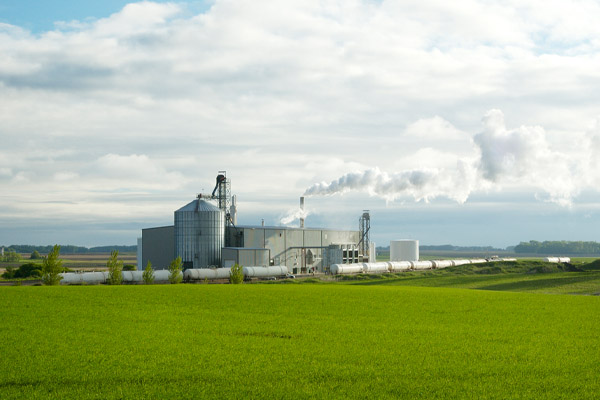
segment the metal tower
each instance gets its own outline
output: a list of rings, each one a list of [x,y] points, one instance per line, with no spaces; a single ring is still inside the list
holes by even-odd
[[[216,178],[216,184],[211,196],[210,197],[217,200],[217,205],[225,214],[226,223],[229,227],[232,223],[230,210],[231,206],[231,185],[230,181],[226,177],[226,171],[218,171],[218,174]]]
[[[362,254],[363,260],[369,258],[370,246],[369,247],[370,239],[370,217],[369,210],[363,210],[363,213],[359,220],[359,234],[360,238],[359,245],[359,253]]]

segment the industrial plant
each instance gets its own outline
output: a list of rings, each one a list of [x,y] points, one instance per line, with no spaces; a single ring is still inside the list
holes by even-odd
[[[140,270],[150,261],[155,269],[166,269],[174,258],[181,257],[184,271],[205,269],[228,268],[236,264],[246,267],[284,267],[289,274],[322,273],[329,273],[333,264],[351,264],[375,261],[375,246],[370,240],[370,216],[368,211],[364,211],[358,221],[359,229],[354,231],[305,227],[304,218],[300,218],[299,227],[252,225],[237,225],[238,212],[236,196],[231,194],[231,183],[224,170],[217,174],[214,190],[209,194],[198,194],[195,199],[174,212],[174,225],[142,229],[142,238],[138,240],[138,269]],[[300,208],[304,210],[304,198],[300,197]]]
[[[513,260],[494,257],[486,259],[419,260],[419,241],[411,239],[396,240],[390,241],[390,261],[377,262],[375,244],[370,240],[371,220],[369,210],[364,210],[358,221],[358,230],[342,230],[305,227],[304,217],[300,216],[299,227],[252,225],[237,225],[237,197],[231,194],[231,183],[224,171],[219,171],[214,189],[210,194],[199,193],[194,200],[174,212],[174,225],[142,229],[142,237],[138,239],[137,271],[123,271],[123,281],[127,283],[139,283],[143,281],[142,270],[149,261],[155,271],[155,281],[166,283],[169,279],[168,267],[175,258],[181,257],[183,269],[180,273],[186,282],[229,279],[231,267],[237,264],[242,266],[244,279],[290,277],[306,274],[329,274],[333,275],[369,273],[379,274],[429,269],[439,269],[461,265]],[[62,284],[107,283],[108,271],[82,273],[62,273]],[[559,263],[570,262],[570,258],[552,257],[545,261]],[[300,197],[300,215],[304,215],[304,197]]]

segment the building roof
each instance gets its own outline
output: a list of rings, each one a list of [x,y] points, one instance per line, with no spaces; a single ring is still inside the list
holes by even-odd
[[[218,212],[222,210],[210,203],[204,200],[196,199],[191,202],[175,211],[178,212],[213,212],[217,211]]]

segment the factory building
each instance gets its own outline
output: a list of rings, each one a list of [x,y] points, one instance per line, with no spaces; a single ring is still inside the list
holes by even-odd
[[[245,266],[285,266],[290,273],[329,272],[330,265],[354,263],[374,260],[374,247],[369,241],[370,222],[368,212],[363,212],[357,231],[310,228],[304,227],[304,219],[300,219],[300,227],[236,225],[237,219],[236,196],[231,196],[230,183],[224,171],[220,171],[212,194],[199,194],[196,199],[174,212],[174,225],[142,229],[141,254],[138,261],[138,270],[142,270],[150,260],[154,269],[165,269],[177,255],[182,258],[184,269],[230,267],[236,263]],[[304,206],[304,198],[301,198],[300,205]]]

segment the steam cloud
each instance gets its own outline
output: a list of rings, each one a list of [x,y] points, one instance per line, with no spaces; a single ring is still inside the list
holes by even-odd
[[[284,225],[288,225],[295,221],[295,220],[299,220],[301,218],[306,218],[309,214],[309,212],[305,209],[301,209],[300,208],[293,210],[289,210],[287,215],[281,218],[280,219],[280,223]]]
[[[472,192],[492,186],[500,188],[504,185],[518,185],[540,189],[547,193],[547,200],[566,206],[571,205],[573,197],[577,195],[583,187],[597,182],[597,177],[589,174],[597,158],[592,154],[582,157],[572,157],[551,148],[542,127],[522,127],[512,130],[506,130],[503,113],[499,110],[494,109],[487,112],[483,118],[483,131],[473,136],[474,152],[472,159],[459,159],[455,169],[421,169],[387,173],[377,168],[371,168],[363,171],[348,173],[330,182],[315,183],[305,191],[304,196],[330,195],[341,194],[352,191],[364,192],[391,201],[403,197],[411,197],[418,201],[426,201],[438,197],[445,197],[464,204]],[[588,150],[600,155],[600,128],[588,135]]]

